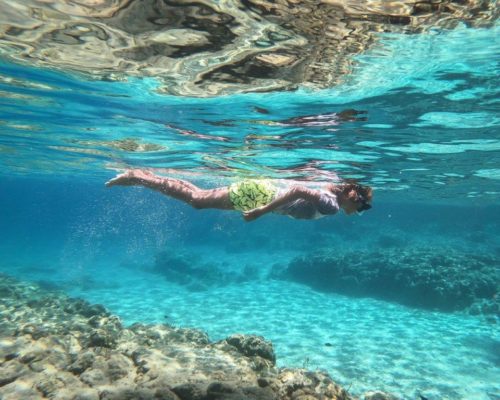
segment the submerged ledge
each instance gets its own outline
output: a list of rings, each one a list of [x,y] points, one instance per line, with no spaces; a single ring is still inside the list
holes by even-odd
[[[271,343],[258,336],[236,334],[217,342],[210,342],[206,333],[195,329],[180,328],[163,324],[155,325],[134,324],[125,328],[117,316],[111,315],[102,305],[93,305],[83,300],[70,298],[62,293],[45,291],[36,285],[18,281],[5,275],[0,275],[0,396],[3,400],[18,399],[71,399],[78,400],[145,399],[194,400],[223,399],[286,399],[309,400],[316,399],[349,400],[356,398],[334,382],[325,372],[300,369],[277,368],[275,364],[276,357]],[[363,397],[367,400],[389,400],[395,397],[379,392],[370,392]]]
[[[303,283],[319,291],[333,292],[356,297],[372,297],[413,307],[446,312],[464,311],[472,315],[484,314],[494,324],[500,316],[498,257],[495,253],[476,253],[436,246],[420,246],[392,247],[397,239],[389,236],[378,242],[382,247],[385,240],[390,247],[371,251],[343,251],[326,249],[295,258],[284,269],[276,268],[273,277]]]

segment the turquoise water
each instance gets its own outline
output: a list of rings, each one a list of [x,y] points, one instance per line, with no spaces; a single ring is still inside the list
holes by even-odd
[[[310,257],[327,251],[351,261],[356,253],[388,260],[407,254],[402,267],[425,270],[430,264],[421,261],[433,256],[447,257],[473,276],[474,256],[489,256],[486,266],[498,291],[500,202],[499,24],[486,28],[457,27],[453,30],[431,30],[422,35],[381,34],[378,43],[355,59],[355,68],[342,84],[330,89],[244,94],[206,98],[176,97],[160,93],[161,82],[153,78],[132,77],[124,81],[104,81],[56,68],[13,63],[7,56],[0,63],[0,271],[104,305],[126,322],[157,322],[204,329],[214,341],[236,332],[261,334],[275,343],[279,365],[324,369],[355,395],[377,388],[408,399],[500,399],[500,336],[498,311],[476,313],[465,307],[453,310],[415,306],[402,296],[385,297],[378,291],[349,294],[318,287],[280,274],[298,256]],[[248,177],[325,181],[350,178],[374,188],[373,208],[360,217],[340,215],[315,221],[296,221],[272,214],[247,224],[237,212],[199,211],[141,188],[105,188],[103,183],[120,171],[130,167],[148,168],[156,173],[190,180],[207,189]],[[313,126],[290,126],[283,122],[293,117],[340,112],[349,108],[361,112],[356,120]],[[194,270],[162,271],[176,257],[185,260]],[[479,299],[494,302],[498,292]]]

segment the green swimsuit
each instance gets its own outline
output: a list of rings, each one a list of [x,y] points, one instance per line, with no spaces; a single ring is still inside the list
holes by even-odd
[[[268,204],[274,199],[278,189],[270,182],[266,180],[245,180],[243,181],[231,184],[229,188],[229,198],[235,209],[241,211],[248,211]]]

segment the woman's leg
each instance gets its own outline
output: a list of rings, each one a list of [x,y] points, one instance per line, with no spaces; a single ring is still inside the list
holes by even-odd
[[[201,209],[204,208],[213,208],[230,210],[234,208],[229,198],[229,193],[227,187],[218,188],[209,190],[204,190],[187,181],[171,178],[157,176],[148,171],[136,169],[129,170],[124,173],[117,176],[106,183],[107,187],[116,186],[143,186],[159,192],[170,197],[177,199],[189,204],[195,208]]]

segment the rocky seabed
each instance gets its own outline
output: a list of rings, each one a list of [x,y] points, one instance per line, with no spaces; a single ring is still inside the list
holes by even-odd
[[[336,383],[325,372],[300,369],[276,368],[276,358],[272,344],[259,336],[236,334],[218,342],[211,342],[203,331],[163,325],[150,325],[136,324],[124,328],[119,318],[107,312],[103,306],[90,304],[82,300],[70,298],[59,292],[48,292],[35,285],[18,281],[6,276],[0,276],[0,400],[66,399],[77,400],[105,400],[148,399],[181,400],[238,399],[284,399],[305,400],[320,399],[345,400],[356,399]],[[395,399],[381,392],[371,392],[364,395],[365,400]]]

